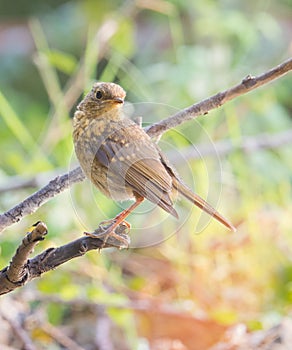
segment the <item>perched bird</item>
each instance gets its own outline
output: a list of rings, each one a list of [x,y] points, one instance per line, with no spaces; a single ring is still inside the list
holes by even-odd
[[[160,149],[140,126],[124,115],[122,108],[126,94],[122,87],[116,84],[100,82],[93,85],[92,89],[85,97],[77,107],[73,121],[73,136],[76,155],[85,174],[99,190],[107,196],[118,201],[134,199],[134,203],[115,217],[102,235],[114,234],[115,230],[125,219],[145,198],[154,203],[178,219],[178,215],[173,206],[173,197],[178,193],[212,216],[228,228],[235,231],[234,226],[210,205],[186,186]]]

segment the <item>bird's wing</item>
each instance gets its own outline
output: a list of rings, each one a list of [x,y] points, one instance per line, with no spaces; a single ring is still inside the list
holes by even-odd
[[[173,215],[177,217],[177,213],[172,206],[173,204],[170,195],[172,191],[172,179],[164,166],[161,162],[159,153],[155,145],[144,131],[137,124],[133,124],[128,127],[122,127],[117,131],[108,136],[100,145],[95,153],[96,161],[108,169],[108,176],[121,182],[123,181],[137,194],[155,203]]]

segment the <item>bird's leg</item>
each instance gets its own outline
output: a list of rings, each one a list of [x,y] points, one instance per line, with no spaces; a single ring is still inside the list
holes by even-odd
[[[94,233],[95,232],[92,233],[84,232],[84,234],[94,238],[100,238],[105,237],[104,242],[106,243],[108,235],[113,235],[116,239],[121,240],[123,241],[122,237],[119,237],[115,232],[116,228],[122,223],[124,223],[130,230],[130,224],[125,221],[124,221],[127,217],[137,206],[141,204],[144,199],[145,198],[138,196],[140,197],[136,197],[136,199],[134,203],[128,208],[124,210],[114,218],[110,220],[104,221],[100,224],[100,226],[105,224],[106,222],[106,228],[104,232]]]

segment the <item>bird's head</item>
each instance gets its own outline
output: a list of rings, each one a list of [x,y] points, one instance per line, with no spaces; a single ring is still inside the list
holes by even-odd
[[[96,116],[96,113],[103,114],[112,110],[120,109],[124,102],[125,97],[126,93],[123,88],[116,84],[112,83],[99,82],[94,84],[91,90],[84,98],[80,103],[77,108],[77,109],[86,113],[87,114],[91,114]]]

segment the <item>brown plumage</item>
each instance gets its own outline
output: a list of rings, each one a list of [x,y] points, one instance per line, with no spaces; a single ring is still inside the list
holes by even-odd
[[[73,127],[74,127],[73,136],[76,155],[84,172],[97,188],[107,196],[119,201],[134,199],[135,203],[128,209],[124,211],[115,218],[106,233],[113,232],[118,225],[125,219],[128,214],[146,198],[177,218],[178,214],[174,208],[172,199],[174,194],[178,192],[197,206],[215,218],[231,230],[235,230],[232,224],[200,197],[194,193],[183,183],[174,169],[160,149],[150,138],[143,129],[131,120],[125,117],[122,111],[122,107],[126,93],[119,85],[111,83],[96,83],[78,106],[74,116]]]

